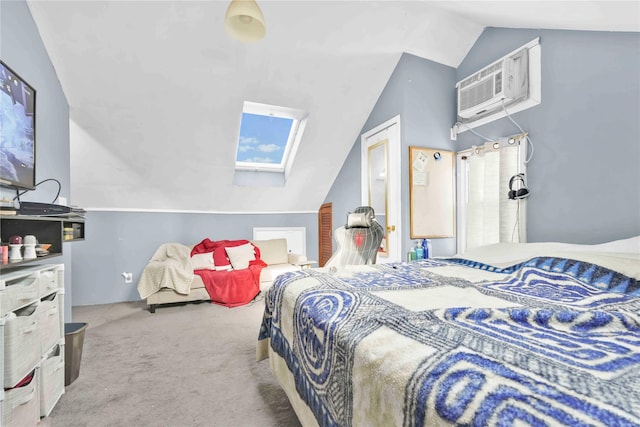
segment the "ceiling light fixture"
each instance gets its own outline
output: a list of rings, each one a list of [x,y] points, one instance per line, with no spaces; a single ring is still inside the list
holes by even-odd
[[[266,32],[264,20],[264,17],[259,7],[254,0],[232,0],[227,10],[225,18],[225,29],[228,34],[237,39],[244,42],[252,42],[257,41],[263,38]]]

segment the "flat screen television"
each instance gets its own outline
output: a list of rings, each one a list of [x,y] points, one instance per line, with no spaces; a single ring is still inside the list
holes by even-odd
[[[36,106],[36,90],[0,60],[0,185],[20,189],[35,189],[35,184]]]

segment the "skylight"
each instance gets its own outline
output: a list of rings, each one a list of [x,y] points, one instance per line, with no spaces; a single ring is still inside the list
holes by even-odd
[[[236,156],[236,170],[243,170],[269,172],[279,172],[287,175],[292,163],[303,133],[306,122],[307,113],[302,110],[244,101],[244,103]]]

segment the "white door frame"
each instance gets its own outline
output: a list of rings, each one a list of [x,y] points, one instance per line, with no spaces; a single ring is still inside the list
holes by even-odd
[[[401,131],[400,126],[402,118],[398,115],[361,135],[361,204],[366,207],[369,203],[368,174],[368,147],[375,144],[384,139],[388,139],[388,151],[387,192],[387,225],[394,225],[396,230],[388,232],[388,256],[377,255],[377,263],[399,262],[403,260],[401,245],[402,228],[401,219]]]

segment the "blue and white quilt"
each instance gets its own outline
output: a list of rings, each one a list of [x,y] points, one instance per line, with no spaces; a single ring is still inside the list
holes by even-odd
[[[325,269],[306,270],[280,275],[266,294],[266,305],[258,343],[258,359],[269,357],[273,374],[279,379],[303,425],[340,426],[439,426],[447,425],[496,426],[636,426],[640,425],[640,285],[636,278],[590,262],[558,257],[536,257],[508,267],[499,267],[457,258],[349,267],[332,272]]]

